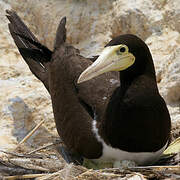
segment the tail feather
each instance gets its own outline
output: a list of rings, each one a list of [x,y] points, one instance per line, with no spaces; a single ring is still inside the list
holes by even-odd
[[[18,15],[17,15],[15,11],[6,10],[7,15],[6,15],[10,22],[9,27],[10,33],[14,35],[15,39],[16,40],[18,41],[14,43],[17,43],[18,48],[25,48],[23,47],[29,48],[33,48],[33,45],[27,41],[23,40],[21,41],[19,37],[14,33],[17,33],[23,35],[34,41],[38,42],[38,40],[31,32],[28,28],[22,21]]]
[[[18,36],[19,36],[19,38],[26,40],[24,41],[29,41],[27,42],[32,44],[30,45],[34,45],[37,49],[31,48],[32,49],[28,48],[19,48],[20,50],[21,52],[21,50],[28,55],[29,52],[29,55],[35,55],[34,58],[32,57],[35,61],[43,63],[49,62],[51,59],[52,55],[52,51],[51,51],[45,46],[41,44],[40,43],[33,40],[21,34],[17,33],[14,33]]]
[[[23,22],[19,16],[17,15],[15,11],[10,10],[6,10],[7,15],[6,15],[10,22],[8,25],[11,34],[17,47],[18,47],[20,53],[25,61],[28,65],[32,73],[40,80],[44,83],[45,87],[49,90],[48,79],[48,70],[49,64],[51,61],[52,51],[51,51],[45,46],[41,44],[38,40]],[[65,43],[66,39],[66,27],[65,29],[66,21],[66,17],[65,17],[61,19],[61,20],[57,30],[56,35],[54,46],[54,51],[58,48]]]
[[[52,52],[46,47],[40,44],[40,43],[37,39],[28,28],[22,21],[18,15],[14,11],[6,10],[7,16],[8,20],[9,18],[10,23],[8,24],[10,32],[13,38],[15,43],[18,48],[20,53],[25,61],[28,65],[31,71],[36,77],[42,81],[47,89],[49,89],[48,84],[48,75],[46,65],[49,60],[50,62]]]
[[[66,21],[66,17],[63,17],[60,22],[56,32],[56,36],[54,45],[54,49],[58,48],[59,47],[64,43],[65,43],[66,39],[66,27],[65,29]]]

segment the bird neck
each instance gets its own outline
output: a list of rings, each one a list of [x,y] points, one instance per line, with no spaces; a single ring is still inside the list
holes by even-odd
[[[126,75],[126,73],[119,72],[121,73],[119,73],[120,75],[120,87],[119,92],[117,96],[119,96],[119,99],[121,99],[124,94],[131,84],[133,82],[134,78],[134,77]]]
[[[131,99],[135,99],[131,102],[136,102],[136,97],[133,97],[133,92],[137,92],[137,96],[141,96],[141,93],[145,91],[145,96],[149,93],[151,94],[157,93],[158,91],[155,74],[154,67],[150,69],[146,69],[146,71],[141,73],[129,70],[127,71],[123,71],[119,72],[120,76],[120,87],[116,88],[112,95],[107,107],[106,113],[106,117],[103,123],[102,124],[102,132],[104,133],[104,137],[106,137],[108,143],[108,140],[114,137],[119,133],[119,129],[116,127],[120,127],[122,122],[121,120],[123,117],[124,107],[127,106],[123,103],[128,100],[128,96]],[[143,98],[144,94],[142,94]]]
[[[156,78],[154,66],[153,61],[151,56],[147,57],[143,57],[142,59],[146,59],[146,63],[141,63],[141,60],[137,60],[137,62],[129,68],[123,71],[121,71],[119,72],[120,76],[121,91],[126,91],[133,82],[138,79],[142,76],[146,76],[148,80],[149,79],[150,79],[156,83]]]

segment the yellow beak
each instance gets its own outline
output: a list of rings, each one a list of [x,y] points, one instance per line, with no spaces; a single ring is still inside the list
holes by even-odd
[[[130,66],[135,62],[135,58],[133,54],[129,52],[128,47],[125,45],[118,45],[114,46],[110,46],[105,48],[95,62],[84,71],[81,74],[78,79],[77,83],[79,83],[84,82],[93,78],[106,72],[113,71],[121,71],[126,69]],[[125,52],[121,52],[122,47],[124,51]]]

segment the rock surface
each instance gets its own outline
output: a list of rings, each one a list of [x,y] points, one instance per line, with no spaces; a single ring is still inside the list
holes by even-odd
[[[113,37],[123,33],[132,33],[137,35],[143,39],[148,45],[152,53],[156,70],[159,89],[167,104],[172,118],[174,136],[179,136],[180,114],[180,20],[180,11],[179,0],[131,0],[127,1],[121,0],[98,0],[94,1],[82,0],[46,0],[42,1],[38,0],[16,0],[12,1],[8,0],[0,0],[1,17],[0,22],[0,103],[0,118],[1,116],[0,126],[1,130],[0,135],[0,150],[13,149],[31,129],[43,119],[45,119],[45,123],[41,127],[27,142],[25,145],[28,150],[37,146],[37,147],[51,141],[57,134],[54,123],[50,97],[48,93],[40,82],[31,73],[19,54],[9,33],[7,25],[8,21],[5,17],[5,9],[14,9],[36,35],[41,42],[52,49],[57,26],[61,17],[67,16],[67,41],[79,49],[84,56],[90,56],[98,54],[106,43]]]

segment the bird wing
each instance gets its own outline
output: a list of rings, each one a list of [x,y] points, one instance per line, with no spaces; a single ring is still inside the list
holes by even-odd
[[[85,156],[86,157],[93,158],[98,157],[101,153],[101,146],[92,133],[92,120],[97,116],[96,120],[99,121],[104,117],[107,105],[115,88],[119,86],[119,76],[118,72],[112,72],[106,73],[84,83],[77,84],[78,76],[97,58],[89,59],[80,55],[78,50],[65,42],[66,38],[66,30],[65,26],[66,22],[66,18],[62,18],[58,27],[54,45],[54,51],[52,52],[38,41],[35,37],[14,11],[7,11],[7,17],[10,21],[9,28],[11,34],[23,58],[28,65],[32,73],[40,80],[41,80],[51,95],[53,110],[57,131],[68,148]]]
[[[59,134],[63,141],[69,149],[73,150],[77,152],[87,158],[97,158],[102,154],[101,146],[94,134],[92,130],[93,119],[96,119],[99,123],[105,118],[105,114],[107,105],[115,88],[119,86],[119,74],[115,72],[113,73],[108,73],[104,74],[86,82],[77,85],[78,78],[83,71],[92,63],[89,59],[85,58],[78,54],[76,54],[76,50],[72,47],[68,45],[63,45],[53,53],[51,64],[49,71],[50,79],[49,83],[50,91],[52,102],[54,115],[56,123],[56,127]]]
[[[8,25],[11,34],[15,43],[18,48],[20,53],[25,61],[28,65],[31,71],[38,79],[42,81],[47,89],[49,89],[48,85],[46,63],[50,60],[52,52],[49,49],[42,45],[40,43],[37,39],[28,28],[22,21],[15,11],[6,10],[7,15],[6,15],[10,22]]]

